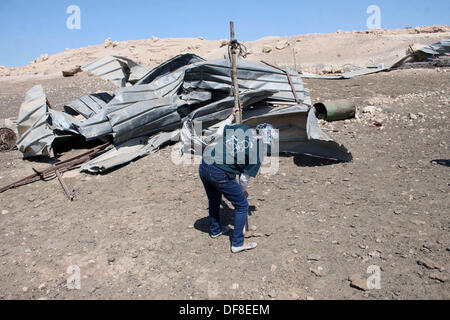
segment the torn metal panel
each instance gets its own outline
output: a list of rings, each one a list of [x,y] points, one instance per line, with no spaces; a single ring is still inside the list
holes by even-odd
[[[237,68],[238,81],[240,90],[263,90],[274,91],[273,95],[267,101],[287,102],[296,103],[295,98],[285,72],[259,62],[255,62],[238,59]],[[230,93],[232,89],[231,72],[231,65],[229,59],[220,59],[222,60],[209,61],[195,64],[187,69],[183,85],[183,89],[188,91],[200,89],[207,90],[215,90]],[[294,88],[300,101],[305,102],[305,97],[308,92],[303,86],[303,82],[300,76],[292,71],[291,76]]]
[[[204,59],[194,54],[189,53],[187,54],[181,54],[174,57],[166,61],[153,69],[139,81],[135,84],[138,85],[143,84],[147,84],[153,82],[157,78],[173,72],[183,67],[199,62],[205,61]]]
[[[49,109],[49,112],[48,110],[50,116],[49,120],[49,124],[56,129],[60,131],[71,132],[71,133],[80,134],[78,127],[80,126],[80,124],[79,120],[72,116],[66,113],[60,111]]]
[[[149,152],[146,147],[148,141],[148,137],[139,137],[137,138],[131,139],[123,143],[118,145],[106,152],[81,166],[80,172],[86,171],[93,172],[103,172],[105,171],[121,165],[148,154]]]
[[[374,67],[370,67],[353,71],[342,74],[330,75],[319,75],[305,72],[301,74],[302,79],[303,78],[310,79],[326,79],[333,80],[346,79],[350,79],[359,76],[377,73],[385,71],[387,71],[391,68],[387,67],[386,68],[383,64]]]
[[[228,96],[221,100],[213,102],[194,111],[187,117],[191,120],[202,121],[203,125],[206,127],[210,126],[219,121],[226,119],[230,114],[231,110],[234,106],[234,97]],[[274,94],[274,91],[268,90],[248,90],[241,93],[240,97],[242,105],[244,108],[266,99]]]
[[[435,56],[450,56],[450,39],[442,39],[442,40],[436,43],[426,46],[425,47],[418,50],[427,54]]]
[[[148,151],[153,152],[158,150],[162,147],[170,143],[179,141],[180,137],[180,133],[181,131],[182,130],[178,129],[171,132],[161,132],[152,137],[148,140]]]
[[[92,115],[100,113],[102,109],[106,106],[107,103],[111,101],[113,97],[107,93],[99,93],[87,95],[74,101],[68,105],[64,107],[64,111],[69,114],[76,116],[76,115],[80,115],[87,119],[91,117]]]
[[[81,67],[83,71],[88,71],[96,75],[105,80],[110,81],[119,87],[125,87],[127,83],[133,84],[137,82],[150,72],[149,68],[142,66],[131,60],[124,57],[109,55],[100,58]]]
[[[90,117],[90,118],[80,123],[77,129],[88,141],[91,140],[107,136],[112,134],[112,127],[106,115],[104,109],[103,111]]]
[[[269,123],[275,128],[279,130],[280,137],[279,144],[279,152],[286,152],[300,154],[309,154],[314,156],[345,161],[352,161],[352,154],[344,147],[331,140],[320,128],[316,117],[314,108],[303,105],[293,105],[295,106],[277,107],[259,107],[249,110],[243,112],[243,123],[254,129],[259,123]],[[183,152],[189,153],[202,151],[205,147],[213,145],[217,137],[215,131],[218,125],[203,129],[201,125],[195,121],[188,120],[184,123],[181,135],[182,147]]]
[[[275,128],[279,130],[279,152],[285,152],[301,154],[309,154],[314,156],[345,161],[352,161],[352,154],[344,147],[336,143],[331,139],[320,129],[318,121],[315,115],[315,109],[307,106],[299,105],[293,106],[274,108],[258,108],[252,111],[247,112],[244,116],[243,123],[253,128],[262,123],[269,123]]]
[[[438,42],[424,47],[418,50],[411,53],[392,65],[391,69],[402,67],[406,64],[412,64],[420,62],[435,61],[438,66],[440,61],[443,65],[447,65],[450,57],[450,39],[444,39]]]
[[[181,126],[181,117],[177,110],[184,103],[177,97],[159,97],[153,96],[151,99],[123,105],[109,106],[107,110],[107,116],[112,127],[114,139],[116,143],[122,142],[134,137],[144,135],[151,135],[160,131],[171,131]]]
[[[48,125],[47,120],[49,116],[47,112],[48,111],[47,98],[42,86],[38,85],[30,89],[26,94],[24,103],[20,107],[17,123],[18,138],[17,143],[18,148],[24,155],[24,157],[29,157],[42,155],[49,156],[52,142],[55,138],[53,131]]]
[[[161,147],[169,143],[179,141],[180,130],[178,129],[172,132],[162,132],[150,138],[146,136],[131,139],[121,144],[116,146],[98,157],[84,164],[80,169],[81,172],[86,171],[94,173],[104,172],[127,163],[134,160],[145,156],[157,150]]]

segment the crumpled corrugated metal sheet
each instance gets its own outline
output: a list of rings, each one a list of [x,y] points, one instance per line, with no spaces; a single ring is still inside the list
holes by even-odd
[[[142,79],[137,82],[136,85],[145,84],[151,83],[157,78],[162,76],[173,72],[178,69],[187,65],[190,65],[199,62],[205,61],[204,59],[196,55],[191,53],[181,54],[174,57],[164,62],[155,68],[151,70],[148,74],[142,77]]]
[[[251,128],[255,128],[259,123],[268,123],[278,130],[280,135],[278,151],[286,153],[305,153],[320,157],[335,159],[343,161],[352,161],[352,154],[344,147],[338,144],[331,139],[321,130],[313,108],[303,105],[292,105],[294,106],[276,107],[260,106],[247,111],[243,113],[243,123],[247,125]],[[199,154],[206,146],[213,146],[217,138],[216,131],[218,124],[207,128],[203,127],[195,120],[189,120],[184,123],[181,134],[182,152]],[[202,132],[198,131],[202,128]]]
[[[174,57],[152,70],[145,70],[131,60],[121,57],[109,56],[101,58],[85,66],[85,70],[90,70],[102,77],[123,85],[128,81],[134,82],[139,78],[138,84],[118,89],[113,98],[89,95],[77,100],[65,108],[67,112],[77,116],[77,119],[63,112],[50,111],[51,121],[55,129],[82,135],[88,140],[113,136],[117,149],[101,158],[95,159],[85,167],[98,172],[128,161],[142,155],[165,142],[186,122],[201,121],[206,128],[226,119],[234,105],[232,93],[231,68],[229,60],[205,61],[201,58],[192,54],[187,54]],[[296,101],[286,73],[267,64],[239,59],[237,66],[241,102],[244,108],[243,115],[245,121],[251,126],[254,122],[269,121],[280,128],[282,151],[311,153],[319,156],[337,158],[346,161],[352,157],[347,151],[330,140],[319,128],[314,114],[311,110],[311,102],[300,75],[288,70],[299,101]],[[145,146],[142,138],[154,135]],[[83,121],[78,115],[85,117]]]
[[[332,75],[320,75],[309,73],[305,73],[307,72],[302,73],[301,77],[307,79],[328,79],[332,80],[345,79],[350,79],[359,76],[371,74],[390,70],[390,68],[389,67],[385,67],[382,63],[381,65],[374,67],[370,67],[340,74]]]
[[[69,114],[76,116],[76,115],[80,115],[87,119],[96,114],[100,113],[107,103],[111,101],[113,97],[107,93],[95,93],[97,94],[92,94],[84,96],[76,100],[64,107],[64,111]]]
[[[432,55],[442,56],[443,55],[449,56],[450,54],[450,39],[442,39],[442,40],[436,43],[426,46],[425,47],[418,50],[427,54]]]
[[[157,150],[162,146],[170,142],[178,141],[180,129],[178,129],[172,132],[162,132],[150,138],[145,136],[131,139],[112,148],[108,151],[81,166],[80,171],[87,171],[93,173],[105,172],[119,166],[127,163],[136,159],[147,155]]]
[[[51,146],[55,138],[53,131],[48,125],[47,120],[49,116],[47,112],[48,111],[47,98],[42,86],[38,85],[29,90],[26,94],[24,103],[21,105],[17,122],[18,137],[17,144],[19,150],[23,153],[24,157],[29,157],[43,155],[49,157]]]
[[[282,71],[262,63],[238,59],[237,64],[237,74],[240,91],[253,90],[265,90],[274,91],[273,95],[267,99],[269,103],[289,103],[296,104],[295,98],[287,78],[286,74]],[[199,89],[221,91],[226,93],[230,93],[232,89],[231,70],[231,62],[227,59],[221,59],[196,64],[187,69],[183,85],[183,89],[188,91]],[[308,96],[307,98],[308,91],[304,88],[302,79],[298,74],[288,70],[290,73],[295,90],[300,101],[306,104],[312,104]]]
[[[108,55],[98,59],[81,67],[82,71],[88,71],[96,75],[105,80],[110,81],[119,87],[125,87],[127,83],[134,84],[140,80],[150,72],[149,68],[142,66],[127,58],[113,55]]]

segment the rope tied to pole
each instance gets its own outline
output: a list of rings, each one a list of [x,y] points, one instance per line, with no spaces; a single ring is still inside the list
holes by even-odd
[[[245,58],[247,57],[248,53],[247,47],[243,44],[234,39],[235,40],[230,40],[228,46],[228,55],[231,61],[231,55],[233,51],[237,53],[240,57]]]

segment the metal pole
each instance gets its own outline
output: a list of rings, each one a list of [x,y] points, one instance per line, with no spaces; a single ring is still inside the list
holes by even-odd
[[[242,122],[242,110],[239,101],[239,90],[237,74],[237,61],[236,42],[234,28],[234,23],[232,20],[230,23],[230,37],[232,68],[232,79],[234,91],[234,105],[235,109],[238,109],[238,112],[236,116],[236,122],[239,124],[243,123]]]

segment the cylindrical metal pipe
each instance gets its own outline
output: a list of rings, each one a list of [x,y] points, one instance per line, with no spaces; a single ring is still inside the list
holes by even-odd
[[[343,99],[339,100],[320,102],[313,105],[316,110],[316,114],[317,118],[322,119],[329,121],[334,121],[343,120],[355,117],[356,113],[356,106],[353,102]]]

